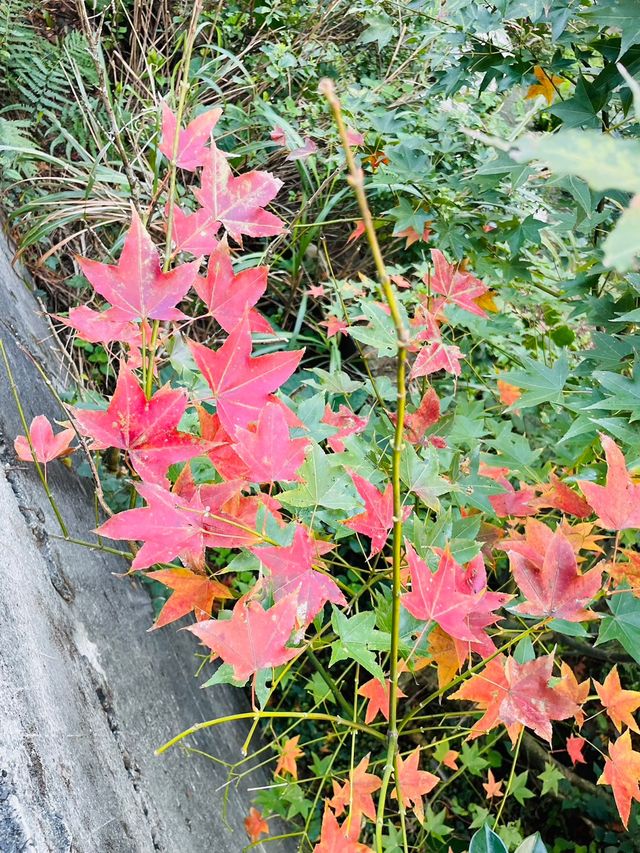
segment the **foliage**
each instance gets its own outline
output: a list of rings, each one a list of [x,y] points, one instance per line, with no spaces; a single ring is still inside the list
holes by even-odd
[[[75,141],[65,190],[19,183],[10,190],[26,251],[42,251],[54,284],[72,273],[73,308],[61,319],[101,361],[98,389],[68,411],[80,433],[92,442],[100,489],[116,511],[98,530],[102,536],[142,542],[132,564],[170,592],[156,628],[193,613],[192,631],[222,663],[206,669],[207,685],[251,683],[255,720],[270,721],[277,786],[261,793],[246,822],[252,841],[270,830],[264,815],[278,814],[300,826],[302,850],[548,850],[577,849],[633,849],[605,792],[612,789],[622,823],[633,830],[640,772],[634,744],[639,626],[637,535],[638,371],[637,114],[640,31],[627,2],[455,3],[440,14],[432,2],[307,3],[228,4],[223,14],[196,9],[191,23],[177,20],[181,52],[169,32],[149,61],[106,93],[90,68],[83,70],[101,104],[91,137]],[[10,116],[7,179],[65,165],[61,150],[21,141],[37,131],[17,113]],[[338,127],[317,91],[319,71],[341,81]],[[128,16],[103,19],[115,58],[122,55]],[[62,230],[84,247],[85,258],[72,265]],[[241,759],[230,771],[243,779],[248,765]]]

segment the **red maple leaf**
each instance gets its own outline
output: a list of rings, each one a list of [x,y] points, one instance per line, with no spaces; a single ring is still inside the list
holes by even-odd
[[[152,319],[165,321],[182,319],[186,316],[176,308],[195,281],[200,264],[199,260],[179,266],[168,272],[162,272],[158,251],[144,227],[135,208],[132,212],[132,222],[126,236],[120,258],[116,266],[78,257],[78,262],[84,274],[98,293],[112,305],[110,318],[125,320]]]
[[[365,430],[368,423],[368,418],[359,417],[346,406],[341,404],[337,412],[333,412],[327,403],[322,422],[329,425],[337,428],[337,432],[327,438],[327,445],[336,453],[340,453],[344,451],[345,447],[343,439],[351,435],[362,433]]]
[[[479,471],[480,475],[493,480],[503,487],[504,492],[500,494],[490,495],[489,500],[497,517],[502,518],[510,516],[523,517],[535,515],[538,511],[533,504],[536,494],[534,488],[521,484],[521,489],[516,490],[505,475],[509,469],[487,465],[481,462]]]
[[[124,511],[113,516],[97,529],[98,534],[113,539],[139,541],[144,543],[133,559],[132,569],[144,569],[156,563],[170,562],[178,556],[188,565],[198,569],[204,569],[204,549],[207,544],[213,547],[226,545],[227,537],[221,542],[212,535],[205,525],[206,513],[223,506],[239,492],[242,484],[237,481],[215,485],[215,504],[210,491],[207,507],[203,502],[199,490],[187,497],[176,494],[157,484],[145,483],[136,484],[137,492],[147,501],[147,506]]]
[[[553,653],[521,664],[511,657],[499,655],[488,663],[484,670],[473,676],[455,693],[448,698],[477,702],[485,713],[472,727],[470,737],[474,738],[486,733],[501,723],[506,726],[511,739],[514,743],[522,726],[527,726],[544,739],[550,742],[552,734],[551,720],[559,720],[574,716],[577,706],[566,694],[549,686],[553,665]]]
[[[158,148],[168,159],[185,170],[192,171],[203,164],[207,149],[206,145],[210,140],[212,132],[222,114],[222,109],[216,108],[204,112],[199,115],[188,124],[187,128],[178,130],[177,125],[177,118],[164,100],[162,106],[162,137]],[[176,133],[178,137],[176,147]]]
[[[233,435],[237,427],[244,427],[257,420],[271,393],[281,386],[294,372],[303,354],[302,350],[272,353],[251,358],[252,345],[249,319],[247,313],[217,351],[190,340],[189,345],[199,368],[212,391],[220,422],[226,431]]]
[[[382,784],[381,779],[375,775],[367,772],[370,756],[366,755],[350,773],[348,780],[341,786],[333,781],[334,794],[329,803],[330,807],[334,809],[336,816],[340,816],[348,805],[349,806],[351,825],[359,828],[362,814],[375,821],[376,812],[372,794],[380,788]]]
[[[365,232],[365,225],[363,220],[359,219],[354,221],[354,229],[349,235],[347,239],[347,243],[353,242],[359,239]]]
[[[255,843],[255,842],[259,841],[261,835],[269,832],[269,826],[267,822],[263,817],[260,811],[254,807],[250,807],[249,815],[244,820],[245,829],[250,840]]]
[[[328,600],[343,607],[347,604],[346,599],[333,579],[318,571],[314,570],[313,565],[319,565],[318,550],[318,541],[313,539],[308,528],[297,523],[291,546],[269,546],[254,548],[253,552],[269,571],[276,602],[294,593],[297,600],[299,623],[307,626],[320,611]]]
[[[418,408],[414,412],[406,414],[405,421],[405,438],[412,444],[422,444],[426,430],[437,423],[440,419],[441,414],[440,401],[438,396],[433,387],[429,387],[423,396]]]
[[[414,362],[410,372],[410,378],[414,379],[423,376],[428,376],[439,371],[444,370],[457,376],[461,373],[460,361],[463,357],[463,353],[457,346],[444,344],[441,340],[432,341],[421,348]]]
[[[440,781],[439,777],[427,771],[419,771],[420,747],[416,747],[406,759],[398,758],[398,776],[397,781],[402,798],[402,802],[405,808],[412,807],[420,823],[424,822],[424,812],[422,796],[429,793]],[[390,796],[397,799],[397,793],[395,786]]]
[[[261,412],[253,431],[238,427],[235,434],[235,450],[247,466],[249,481],[257,483],[271,483],[277,481],[291,481],[299,479],[297,472],[304,460],[309,443],[309,438],[291,438],[285,414],[282,407],[277,402],[267,402]]]
[[[76,330],[81,339],[93,343],[110,343],[117,341],[141,346],[142,339],[139,325],[127,319],[122,319],[110,309],[103,311],[95,311],[87,306],[83,305],[70,309],[68,318],[54,314],[55,318],[67,326]]]
[[[591,506],[582,497],[572,490],[555,474],[551,472],[549,482],[539,487],[541,492],[540,496],[531,501],[530,505],[536,509],[551,508],[581,518],[586,518],[592,514]]]
[[[454,580],[457,592],[475,596],[478,603],[464,619],[476,638],[473,642],[464,641],[458,638],[453,639],[458,660],[462,664],[473,650],[484,657],[489,656],[496,649],[492,639],[483,630],[499,621],[499,617],[493,612],[506,604],[513,597],[508,594],[492,592],[487,589],[487,576],[482,554],[478,554],[467,565],[465,570],[455,562]],[[442,556],[447,552],[436,549]],[[449,560],[453,559],[449,554]]]
[[[358,694],[368,700],[365,718],[365,723],[370,724],[380,712],[386,720],[389,720],[389,705],[390,681],[388,678],[383,685],[377,678],[373,678],[364,684],[358,689]],[[406,694],[398,688],[397,693],[397,698],[406,698]]]
[[[101,411],[73,408],[72,413],[79,431],[92,439],[92,449],[118,448],[128,451],[133,466],[142,479],[161,483],[170,465],[205,453],[209,445],[198,436],[178,431],[177,426],[188,405],[188,399],[185,391],[172,389],[167,385],[161,388],[148,400],[130,368],[125,363],[121,364],[115,391],[106,410]]]
[[[580,573],[573,547],[559,528],[551,537],[544,551],[535,553],[535,559],[529,559],[530,554],[523,554],[516,550],[511,550],[507,541],[500,546],[508,552],[512,573],[526,601],[517,607],[518,612],[533,616],[548,616],[574,622],[595,618],[595,614],[584,607],[596,594],[601,585],[602,566],[596,566],[585,574]]]
[[[234,607],[230,619],[214,619],[197,623],[187,628],[226,663],[232,666],[235,680],[244,682],[261,669],[275,667],[287,662],[300,653],[300,649],[286,647],[296,623],[297,607],[295,595],[284,598],[266,611],[259,602],[239,600]]]
[[[349,327],[347,323],[343,320],[331,315],[328,315],[327,320],[323,321],[318,324],[327,327],[327,338],[330,338],[339,333],[348,333]]]
[[[614,441],[607,436],[601,434],[601,442],[604,449],[608,468],[606,486],[600,486],[589,481],[582,480],[578,483],[588,502],[598,516],[598,524],[605,529],[616,530],[632,529],[640,527],[640,486],[633,482],[627,469],[624,456]]]
[[[213,221],[209,212],[205,208],[200,208],[193,212],[182,209],[178,204],[174,204],[172,210],[172,225],[171,236],[175,252],[187,252],[197,257],[211,254],[218,245],[217,234],[219,230],[219,223]],[[169,215],[169,204],[165,208],[165,215]]]
[[[231,599],[233,595],[227,586],[202,574],[192,572],[188,569],[177,567],[173,569],[163,569],[148,573],[147,576],[174,590],[162,608],[153,626],[154,630],[178,620],[193,611],[198,621],[210,618],[214,599]]]
[[[437,249],[432,249],[431,254],[434,265],[434,272],[431,276],[427,274],[423,280],[430,285],[432,291],[445,297],[445,300],[469,312],[485,318],[487,313],[474,301],[489,290],[483,283],[458,265],[449,264],[441,251]]]
[[[574,766],[579,763],[587,763],[583,756],[583,751],[586,741],[581,737],[571,735],[566,742],[566,748]]]
[[[354,833],[354,821],[345,821],[341,827],[327,804],[324,811],[320,838],[312,853],[374,853],[369,847],[357,841],[357,836],[360,827],[356,825]]]
[[[231,332],[243,318],[245,312],[248,308],[250,328],[253,333],[273,334],[273,330],[268,321],[253,307],[264,293],[267,286],[268,266],[253,267],[234,274],[229,250],[226,240],[221,240],[210,255],[207,277],[197,276],[195,283],[195,289],[211,314],[225,331]]]
[[[371,538],[370,558],[383,549],[393,524],[393,499],[392,484],[388,483],[383,493],[361,476],[349,469],[347,470],[360,496],[366,505],[364,512],[345,521],[344,525]],[[407,518],[411,511],[411,507],[404,507],[402,517]]]
[[[423,621],[434,621],[448,634],[460,640],[481,641],[482,637],[469,623],[469,615],[478,608],[482,593],[468,594],[459,590],[456,575],[459,571],[459,567],[448,551],[443,551],[437,572],[432,572],[428,565],[420,558],[410,543],[405,540],[405,545],[411,582],[411,591],[401,597],[403,607],[416,618]]]
[[[253,171],[237,176],[233,176],[225,154],[213,144],[204,157],[204,166],[201,177],[201,186],[193,190],[200,205],[207,210],[209,222],[203,225],[203,230],[210,230],[221,223],[233,239],[240,243],[243,235],[254,237],[263,237],[277,235],[283,230],[283,222],[275,215],[263,209],[278,194],[283,182],[267,172]]]
[[[615,801],[623,824],[627,829],[630,813],[632,800],[640,801],[640,753],[633,751],[630,732],[626,730],[615,742],[609,741],[609,756],[605,760],[604,770],[597,784],[607,784],[612,787]]]
[[[14,441],[14,448],[19,459],[23,461],[33,462],[32,446],[37,461],[44,465],[57,458],[69,456],[75,450],[69,446],[76,434],[73,429],[65,429],[54,435],[52,426],[44,414],[34,417],[29,428],[29,437],[31,441],[31,447],[26,436],[17,436]]]
[[[203,439],[209,442],[208,456],[220,476],[226,480],[238,479],[249,480],[249,470],[247,465],[237,453],[234,447],[234,438],[230,436],[221,424],[217,414],[208,412],[203,406],[196,406],[198,414],[201,435]]]

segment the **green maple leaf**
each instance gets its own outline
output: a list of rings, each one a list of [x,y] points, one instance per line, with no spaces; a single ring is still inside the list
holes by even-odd
[[[508,382],[521,388],[524,392],[517,402],[508,410],[520,409],[548,402],[555,403],[562,401],[562,393],[569,374],[569,365],[564,355],[551,367],[527,357],[521,357],[523,369],[510,371],[504,374],[503,378]]]
[[[636,662],[640,663],[640,599],[636,598],[630,591],[625,590],[611,597],[607,602],[612,615],[604,617],[600,624],[599,634],[595,646],[613,640],[617,640]]]
[[[626,52],[633,44],[640,42],[640,15],[637,0],[602,0],[598,4],[587,11],[581,16],[604,27],[608,27],[620,32],[621,37],[620,56]]]
[[[345,614],[333,607],[331,620],[333,629],[339,638],[332,643],[332,653],[329,665],[331,666],[338,661],[351,659],[356,661],[362,666],[373,676],[384,682],[385,675],[372,651],[388,651],[390,646],[390,634],[375,629],[375,613],[370,611],[356,614],[349,619]]]
[[[325,454],[318,444],[314,444],[311,451],[299,471],[302,481],[299,485],[278,495],[278,499],[286,505],[303,508],[320,506],[330,509],[341,509],[347,512],[356,512],[359,505],[353,493],[350,479],[343,471],[341,465],[334,459],[335,455]]]
[[[552,793],[557,796],[558,794],[558,785],[564,778],[563,774],[558,769],[556,766],[549,762],[545,766],[545,770],[536,777],[542,781],[543,785],[541,795],[544,796],[548,793]]]
[[[528,776],[528,771],[526,770],[513,778],[510,789],[510,793],[517,801],[520,805],[524,805],[526,800],[534,797],[533,792],[526,787]]]

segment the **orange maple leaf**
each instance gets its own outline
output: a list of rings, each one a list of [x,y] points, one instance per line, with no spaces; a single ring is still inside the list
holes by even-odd
[[[289,738],[285,741],[274,771],[274,776],[283,775],[286,773],[290,774],[294,779],[298,779],[297,768],[297,759],[304,755],[303,751],[298,745],[300,736],[298,735],[292,738]]]
[[[486,783],[482,783],[488,799],[503,797],[502,784],[502,780],[496,781],[493,773],[491,769],[488,770],[488,780]]]
[[[618,672],[615,665],[607,676],[603,684],[594,680],[595,687],[601,702],[619,733],[623,724],[627,725],[633,732],[640,733],[638,726],[632,714],[640,705],[640,692],[622,689]]]
[[[374,720],[380,711],[387,721],[389,718],[389,702],[390,680],[386,680],[385,684],[382,684],[376,677],[361,686],[358,691],[358,695],[363,696],[369,703],[366,710],[365,723],[368,724]],[[406,698],[406,694],[398,688],[397,695],[398,698]]]
[[[350,773],[349,779],[341,786],[333,781],[334,794],[328,805],[335,811],[336,816],[340,816],[348,805],[350,809],[351,824],[359,827],[362,815],[364,815],[372,820],[376,820],[376,812],[372,796],[382,785],[380,778],[367,772],[370,757],[368,753]]]
[[[233,595],[229,588],[218,581],[185,568],[177,568],[171,569],[164,569],[147,573],[147,577],[159,582],[173,591],[162,608],[152,629],[156,629],[168,625],[193,611],[198,621],[210,619],[214,599],[232,599]]]
[[[522,395],[522,392],[520,388],[501,379],[497,379],[497,387],[500,400],[506,406],[510,406],[516,403]]]
[[[405,808],[412,807],[420,823],[424,822],[424,812],[422,796],[429,793],[440,781],[439,777],[432,773],[419,770],[420,746],[416,748],[405,760],[398,756],[398,785],[402,798],[402,802]],[[397,792],[394,788],[391,794],[391,798],[397,798]]]
[[[373,853],[372,849],[357,840],[359,832],[359,824],[354,827],[353,820],[350,825],[346,821],[341,827],[327,803],[324,813],[320,838],[318,843],[314,848],[314,853]]]
[[[538,96],[543,96],[549,106],[553,103],[556,87],[562,83],[563,79],[555,75],[550,75],[540,66],[536,65],[533,70],[533,74],[539,82],[529,86],[525,99],[532,99]]]
[[[583,725],[585,717],[584,713],[581,707],[586,701],[589,694],[590,684],[589,678],[582,682],[578,682],[574,672],[567,663],[561,662],[561,679],[555,689],[567,696],[570,700],[576,704],[577,708],[574,714],[574,718],[579,727]]]
[[[259,840],[261,835],[269,832],[269,827],[267,822],[263,817],[260,811],[254,807],[251,807],[248,816],[245,818],[244,823],[247,834],[252,842],[255,842]]]
[[[628,558],[628,562],[609,562],[605,564],[605,570],[617,585],[627,583],[631,588],[631,592],[636,596],[640,596],[640,553],[627,549],[623,549],[621,553]]]
[[[429,652],[431,659],[437,664],[438,683],[439,689],[445,688],[452,680],[459,670],[462,662],[459,659],[455,642],[453,638],[442,629],[439,625],[436,624],[429,635]]]
[[[499,313],[499,308],[495,301],[495,293],[489,290],[487,292],[477,297],[473,300],[478,307],[492,313]]]
[[[615,742],[609,742],[609,755],[606,759],[603,773],[598,780],[597,784],[607,784],[612,787],[615,801],[622,821],[626,829],[628,824],[632,800],[640,801],[640,788],[638,784],[640,780],[640,753],[633,751],[630,733],[627,729]]]
[[[446,766],[450,769],[454,771],[458,770],[457,757],[458,759],[460,752],[453,750],[449,750],[444,756],[442,760],[442,764]]]

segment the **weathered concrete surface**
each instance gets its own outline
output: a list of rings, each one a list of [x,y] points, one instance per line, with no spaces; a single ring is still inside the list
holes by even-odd
[[[152,617],[148,594],[134,581],[113,576],[126,568],[118,558],[55,539],[59,529],[33,466],[16,461],[12,437],[23,432],[4,369],[0,364],[0,846],[1,853],[71,851],[78,853],[206,853],[237,853],[248,843],[242,822],[251,802],[247,787],[267,783],[259,773],[231,788],[225,816],[223,810],[224,767],[177,747],[158,758],[153,749],[192,724],[247,708],[242,694],[224,686],[201,692],[195,677],[197,644],[191,635],[170,628],[147,634]],[[57,405],[17,340],[45,366],[54,382],[61,382],[62,367],[47,325],[32,295],[10,267],[8,248],[0,246],[0,334],[7,349],[28,422],[36,413],[61,418]],[[72,535],[86,539],[94,523],[92,490],[57,461],[49,466],[50,483]],[[236,725],[204,731],[188,742],[228,762],[237,760],[247,728]],[[276,841],[263,848],[271,853],[294,849]]]

